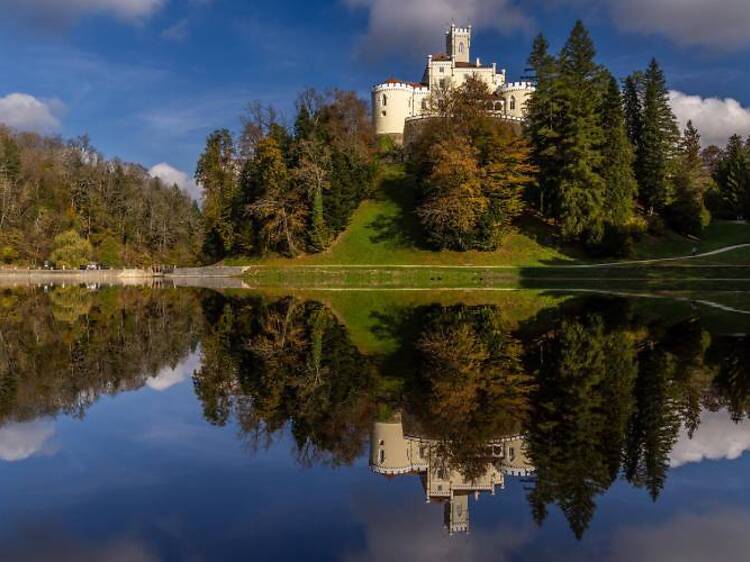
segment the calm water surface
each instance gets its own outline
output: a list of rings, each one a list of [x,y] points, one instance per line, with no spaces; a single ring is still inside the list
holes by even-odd
[[[197,561],[590,560],[687,561],[746,560],[750,546],[750,341],[750,296],[739,293],[663,296],[629,296],[572,292],[220,294],[209,290],[59,287],[6,290],[0,294],[0,555],[2,561]]]

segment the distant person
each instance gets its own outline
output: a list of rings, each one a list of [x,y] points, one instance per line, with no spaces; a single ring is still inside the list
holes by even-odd
[[[691,254],[693,257],[697,255],[698,253],[698,249],[697,247],[693,247]]]

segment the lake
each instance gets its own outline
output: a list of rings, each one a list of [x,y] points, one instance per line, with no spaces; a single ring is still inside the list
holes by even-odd
[[[684,561],[746,559],[750,543],[750,351],[750,294],[735,292],[648,294],[564,290],[480,291],[218,291],[186,288],[45,286],[2,289],[0,300],[0,558],[4,561],[287,561],[499,560]]]

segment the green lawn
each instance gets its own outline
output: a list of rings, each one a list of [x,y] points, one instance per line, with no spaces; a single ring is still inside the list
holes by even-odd
[[[541,222],[530,219],[524,221],[523,232],[510,236],[501,249],[495,252],[470,252],[434,251],[426,248],[420,237],[419,227],[414,212],[414,186],[401,167],[391,166],[386,168],[384,176],[373,198],[362,203],[353,216],[351,224],[327,252],[301,257],[296,259],[270,258],[259,260],[230,260],[227,264],[248,264],[273,266],[306,265],[498,265],[517,266],[540,265],[551,262],[570,262],[581,257],[580,252],[567,255],[559,249],[554,233]]]
[[[434,251],[427,248],[420,236],[420,229],[414,214],[415,196],[413,183],[400,166],[387,166],[373,198],[362,203],[353,216],[349,227],[326,252],[292,259],[279,257],[225,260],[227,265],[256,265],[268,270],[267,275],[273,276],[273,270],[303,269],[315,267],[350,266],[484,266],[521,268],[579,264],[591,262],[579,248],[561,243],[555,229],[531,215],[520,221],[518,232],[510,236],[499,250],[492,252],[477,252]],[[705,232],[700,241],[671,233],[662,238],[648,237],[637,246],[635,259],[688,256],[696,247],[699,253],[735,244],[750,243],[750,225],[716,221]],[[747,254],[733,253],[711,259],[721,264],[728,264],[735,257],[744,264],[748,263]],[[354,275],[361,279],[361,273],[341,272],[341,282],[347,282],[346,277]],[[316,276],[312,271],[297,276]],[[465,283],[465,275],[454,283]],[[397,275],[402,277],[411,275],[403,272]],[[426,283],[430,279],[420,279],[420,283]]]

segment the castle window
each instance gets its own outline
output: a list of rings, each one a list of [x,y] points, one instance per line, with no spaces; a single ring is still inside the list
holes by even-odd
[[[379,463],[382,464],[384,463],[385,459],[385,451],[381,449],[379,452]]]
[[[384,109],[382,112],[382,116],[384,117],[388,114],[387,113]]]
[[[444,67],[441,66],[439,69],[440,74],[441,73],[444,73],[444,69],[445,71]]]
[[[510,110],[515,110],[516,108],[516,98],[513,96],[511,96],[510,101]]]
[[[462,41],[459,45],[459,53],[463,53],[464,51],[464,45]]]
[[[382,104],[383,106],[387,106],[387,96],[384,94],[382,98]]]
[[[426,110],[427,108],[427,100],[422,100],[421,104],[422,110]]]

